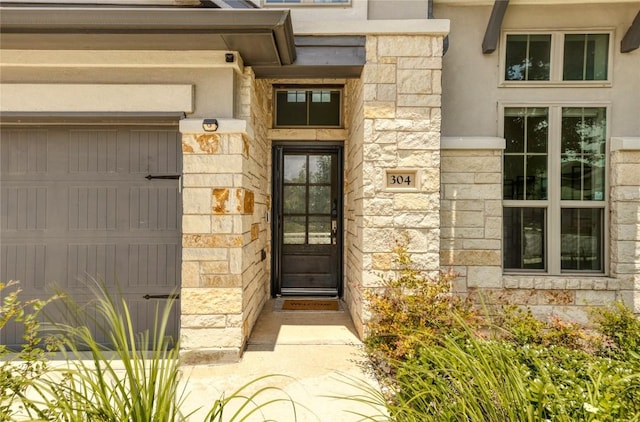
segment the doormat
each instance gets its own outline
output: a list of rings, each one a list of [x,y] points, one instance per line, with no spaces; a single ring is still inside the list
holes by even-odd
[[[339,311],[339,305],[337,300],[285,300],[282,306],[282,310],[289,310],[312,311]]]

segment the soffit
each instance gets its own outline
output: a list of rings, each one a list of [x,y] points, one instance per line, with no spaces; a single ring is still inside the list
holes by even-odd
[[[263,65],[278,66],[294,63],[296,56],[290,15],[288,11],[270,10],[189,8],[105,7],[0,7],[0,43],[3,49],[75,50],[222,50],[238,51],[247,65]]]

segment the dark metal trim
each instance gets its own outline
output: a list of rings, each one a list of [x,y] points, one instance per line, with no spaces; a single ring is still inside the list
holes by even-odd
[[[66,125],[73,124],[93,124],[97,125],[108,124],[162,125],[177,126],[180,120],[186,117],[183,113],[115,113],[67,112],[4,112],[0,114],[0,123],[7,124],[27,125],[36,124]]]
[[[180,179],[181,175],[152,175],[150,174],[146,176],[145,175],[145,179],[150,180],[158,179],[165,180],[176,180]]]
[[[621,47],[620,49],[621,53],[627,53],[637,49],[640,47],[640,10],[635,18],[633,22],[625,34],[621,42]]]
[[[289,10],[240,9],[192,8],[107,7],[69,7],[17,7],[1,6],[0,11],[0,35],[38,35],[46,39],[47,35],[60,34],[97,35],[107,40],[109,35],[158,35],[167,34],[176,36],[217,34],[229,36],[247,34],[261,34],[273,38],[281,64],[286,65],[293,63],[296,58],[292,24]],[[163,49],[162,40],[157,40],[158,48]],[[243,51],[239,53],[244,56]]]
[[[482,50],[483,54],[490,54],[496,50],[504,15],[505,15],[509,0],[495,0],[489,21],[487,26],[482,44]]]
[[[180,298],[180,294],[165,294],[153,295],[147,294],[142,297],[147,300],[152,299],[174,299],[176,300]]]

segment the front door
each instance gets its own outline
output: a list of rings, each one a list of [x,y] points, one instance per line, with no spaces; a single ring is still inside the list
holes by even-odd
[[[338,145],[316,145],[284,144],[274,146],[273,165],[274,169],[273,180],[273,295],[341,295],[342,239],[342,147]]]

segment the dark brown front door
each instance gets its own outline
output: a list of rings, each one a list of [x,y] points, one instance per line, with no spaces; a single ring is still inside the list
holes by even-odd
[[[341,295],[342,217],[342,194],[341,185],[342,163],[341,146],[325,145],[297,145],[275,145],[274,150],[274,182],[273,197],[274,201],[273,248],[273,293],[285,295]]]

